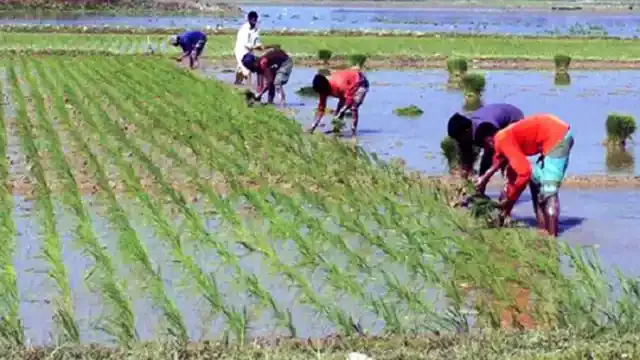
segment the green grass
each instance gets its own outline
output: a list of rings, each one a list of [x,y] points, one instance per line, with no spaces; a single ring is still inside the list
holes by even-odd
[[[421,58],[428,57],[463,56],[469,58],[490,58],[541,59],[552,61],[559,48],[576,60],[586,59],[615,60],[631,60],[640,59],[640,40],[588,39],[532,39],[513,37],[475,37],[453,36],[429,37],[385,37],[363,36],[283,36],[263,35],[263,42],[281,44],[284,50],[297,57],[316,58],[319,50],[325,49],[332,51],[334,58],[363,53],[368,54],[370,59],[401,57]],[[166,45],[166,35],[80,34],[25,33],[7,32],[0,32],[0,52],[25,51],[83,51],[108,52],[116,54],[133,54],[148,53],[151,48],[157,53],[178,54],[179,49]],[[232,57],[234,35],[212,35],[204,52],[204,57]]]
[[[178,349],[198,358],[207,344],[190,345],[192,326],[210,327],[215,318],[225,328],[206,337],[241,345],[230,354],[242,359],[258,353],[287,360],[320,355],[330,358],[344,358],[344,352],[360,350],[382,358],[391,353],[398,358],[422,354],[442,359],[445,353],[468,359],[473,348],[526,360],[530,354],[550,354],[563,345],[562,355],[577,357],[588,350],[610,355],[615,351],[626,351],[625,339],[640,330],[640,285],[623,275],[605,277],[593,252],[541,237],[529,229],[487,229],[481,221],[447,204],[456,195],[453,189],[425,181],[397,166],[331,136],[303,134],[300,124],[269,107],[248,108],[241,92],[176,67],[173,61],[132,56],[5,56],[3,88],[10,96],[4,106],[16,109],[15,117],[0,118],[15,123],[33,185],[33,195],[42,236],[33,240],[48,268],[35,276],[50,282],[54,324],[53,335],[62,346],[57,352],[75,351],[87,327],[121,346],[117,349],[93,348],[94,358],[119,357],[125,349],[154,358],[173,357]],[[530,289],[535,298],[531,311],[541,325],[573,330],[571,335],[552,335],[561,340],[543,341],[545,335],[507,338],[469,339],[463,336],[429,342],[424,335],[437,331],[446,334],[471,332],[467,307],[476,310],[477,327],[494,328],[499,324],[500,307],[484,305],[489,301],[513,302],[509,283]],[[394,339],[359,338],[321,349],[283,347],[260,349],[251,348],[251,331],[262,316],[273,320],[266,331],[296,338],[301,328],[324,322],[341,336],[351,337],[373,331],[359,318],[366,309],[370,322],[383,325],[382,332]],[[0,217],[0,234],[7,236],[0,259],[5,270],[0,280],[6,288],[0,307],[4,320],[0,340],[18,347],[27,343],[16,307],[23,301],[16,292],[16,273],[11,260],[17,251],[16,232],[9,216]],[[89,319],[79,319],[75,307],[83,300],[69,285],[69,272],[84,271],[82,280],[104,306]],[[74,221],[70,240],[92,266],[85,270],[61,260],[63,236],[55,218],[62,212]],[[131,305],[142,299],[153,306],[153,318],[161,324],[152,332],[159,344],[141,344],[134,325],[148,320]],[[195,300],[205,315],[190,321],[174,298],[180,296]],[[99,234],[87,213],[90,199],[99,202],[106,229]],[[561,254],[572,267],[571,272],[561,272],[555,253]],[[139,230],[141,223],[154,230],[151,238],[144,240]],[[91,199],[80,188],[81,182],[97,189]],[[304,308],[313,313],[313,319],[292,316]],[[282,300],[283,288],[296,294],[294,301]],[[260,269],[258,274],[244,264],[248,256]],[[266,274],[278,279],[280,290],[264,280]],[[469,283],[475,291],[468,295],[458,283]],[[6,163],[0,169],[0,180],[9,177]],[[244,304],[232,299],[231,294],[244,294]],[[313,274],[322,274],[321,286],[311,280]],[[592,338],[596,335],[609,336],[610,342]],[[621,290],[613,298],[611,282]],[[222,346],[205,351],[233,351]],[[167,279],[167,267],[173,269],[174,278]],[[43,358],[42,351],[29,358]],[[62,210],[52,207],[61,200]]]

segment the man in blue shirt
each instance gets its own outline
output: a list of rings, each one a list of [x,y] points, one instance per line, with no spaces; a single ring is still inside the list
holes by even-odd
[[[524,115],[520,109],[510,104],[499,103],[497,104],[489,104],[482,107],[467,115],[456,113],[451,117],[448,123],[448,135],[458,142],[461,154],[462,177],[467,178],[472,173],[476,155],[474,148],[479,148],[483,149],[483,156],[480,164],[479,175],[481,176],[492,166],[493,148],[484,142],[484,139],[479,139],[476,135],[476,131],[481,124],[490,124],[498,131],[517,121],[522,119]]]
[[[172,36],[169,42],[174,46],[180,46],[184,52],[175,60],[179,62],[182,61],[185,57],[189,56],[190,66],[191,69],[198,67],[198,59],[204,49],[207,39],[206,34],[200,31],[188,31],[181,34]]]

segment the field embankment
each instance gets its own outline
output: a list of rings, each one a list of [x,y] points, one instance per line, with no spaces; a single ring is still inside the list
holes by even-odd
[[[242,15],[241,10],[236,6],[210,0],[2,0],[0,3],[0,11],[25,11],[54,12],[58,11],[71,12],[122,13],[140,12],[149,11],[179,13],[205,13],[211,15]]]
[[[318,66],[322,64],[317,58],[318,51],[322,49],[332,50],[334,56],[330,63],[342,65],[350,54],[368,54],[367,67],[372,68],[384,67],[393,68],[444,68],[447,56],[463,56],[471,59],[474,67],[483,68],[527,69],[553,69],[553,56],[560,52],[572,56],[571,68],[576,69],[640,69],[640,40],[561,38],[551,38],[460,36],[388,37],[362,36],[275,35],[264,34],[263,43],[277,44],[293,55],[296,65]],[[75,53],[112,54],[177,54],[179,50],[168,45],[166,35],[102,34],[19,32],[0,32],[0,53],[48,53],[71,54]],[[213,34],[209,38],[203,57],[231,65],[235,64],[232,47],[235,36],[230,34]]]

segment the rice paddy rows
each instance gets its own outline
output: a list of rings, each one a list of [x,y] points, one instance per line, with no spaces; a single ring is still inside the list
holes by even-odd
[[[614,300],[601,284],[610,282],[581,252],[560,246],[576,270],[568,277],[560,272],[553,254],[555,242],[538,239],[532,231],[513,229],[500,232],[484,229],[471,218],[446,206],[447,191],[436,186],[426,188],[399,169],[381,162],[364,151],[321,136],[303,136],[297,123],[272,109],[249,109],[230,88],[177,68],[170,61],[136,57],[63,56],[3,58],[1,74],[3,105],[0,178],[6,185],[25,182],[24,192],[36,207],[38,236],[27,240],[39,249],[42,267],[34,276],[47,281],[53,291],[43,294],[51,303],[53,342],[74,343],[92,341],[91,332],[101,333],[103,339],[127,347],[143,339],[168,339],[179,345],[201,337],[223,336],[240,343],[255,335],[311,336],[333,333],[358,334],[366,331],[394,333],[468,329],[468,296],[459,286],[460,280],[472,284],[474,298],[484,298],[485,291],[498,300],[510,297],[505,279],[533,288],[536,312],[543,321],[590,332],[614,326],[620,331],[635,329],[634,307],[638,300],[634,282],[621,276],[622,294]],[[21,321],[25,275],[15,270],[19,251],[14,211],[0,214],[2,286],[0,339],[21,346],[33,332]],[[88,300],[78,295],[72,281],[79,273],[92,298],[100,304],[88,320],[80,315]],[[479,305],[476,319],[495,324],[500,308]],[[14,209],[10,185],[0,191],[6,209]],[[106,231],[97,230],[94,206],[108,226]],[[83,261],[65,256],[72,248]],[[530,251],[534,242],[539,242],[542,251]],[[511,265],[516,258],[521,266],[516,273]],[[151,313],[140,307],[140,303],[152,305]],[[158,323],[151,331],[141,323]],[[151,235],[143,233],[143,226],[153,230]]]
[[[392,58],[403,57],[445,56],[456,55],[478,58],[511,59],[552,59],[557,53],[562,52],[571,55],[574,60],[598,60],[621,61],[639,59],[640,55],[636,40],[570,38],[566,39],[540,38],[456,36],[410,37],[342,36],[315,36],[311,35],[289,36],[263,35],[263,43],[279,44],[287,51],[297,57],[316,57],[319,49],[329,49],[337,56],[359,53],[368,54],[372,57]],[[92,52],[98,54],[177,54],[179,50],[167,44],[166,35],[87,34],[59,33],[36,33],[0,32],[0,52]],[[203,56],[215,58],[233,56],[234,35],[219,35],[211,34]]]

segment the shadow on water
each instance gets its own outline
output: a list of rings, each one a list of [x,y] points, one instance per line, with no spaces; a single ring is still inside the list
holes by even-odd
[[[567,231],[573,228],[581,225],[586,219],[582,217],[567,217],[561,216],[559,223],[559,235],[561,235]],[[537,227],[537,222],[535,217],[522,217],[514,216],[513,220],[520,222],[528,226],[533,228]]]

